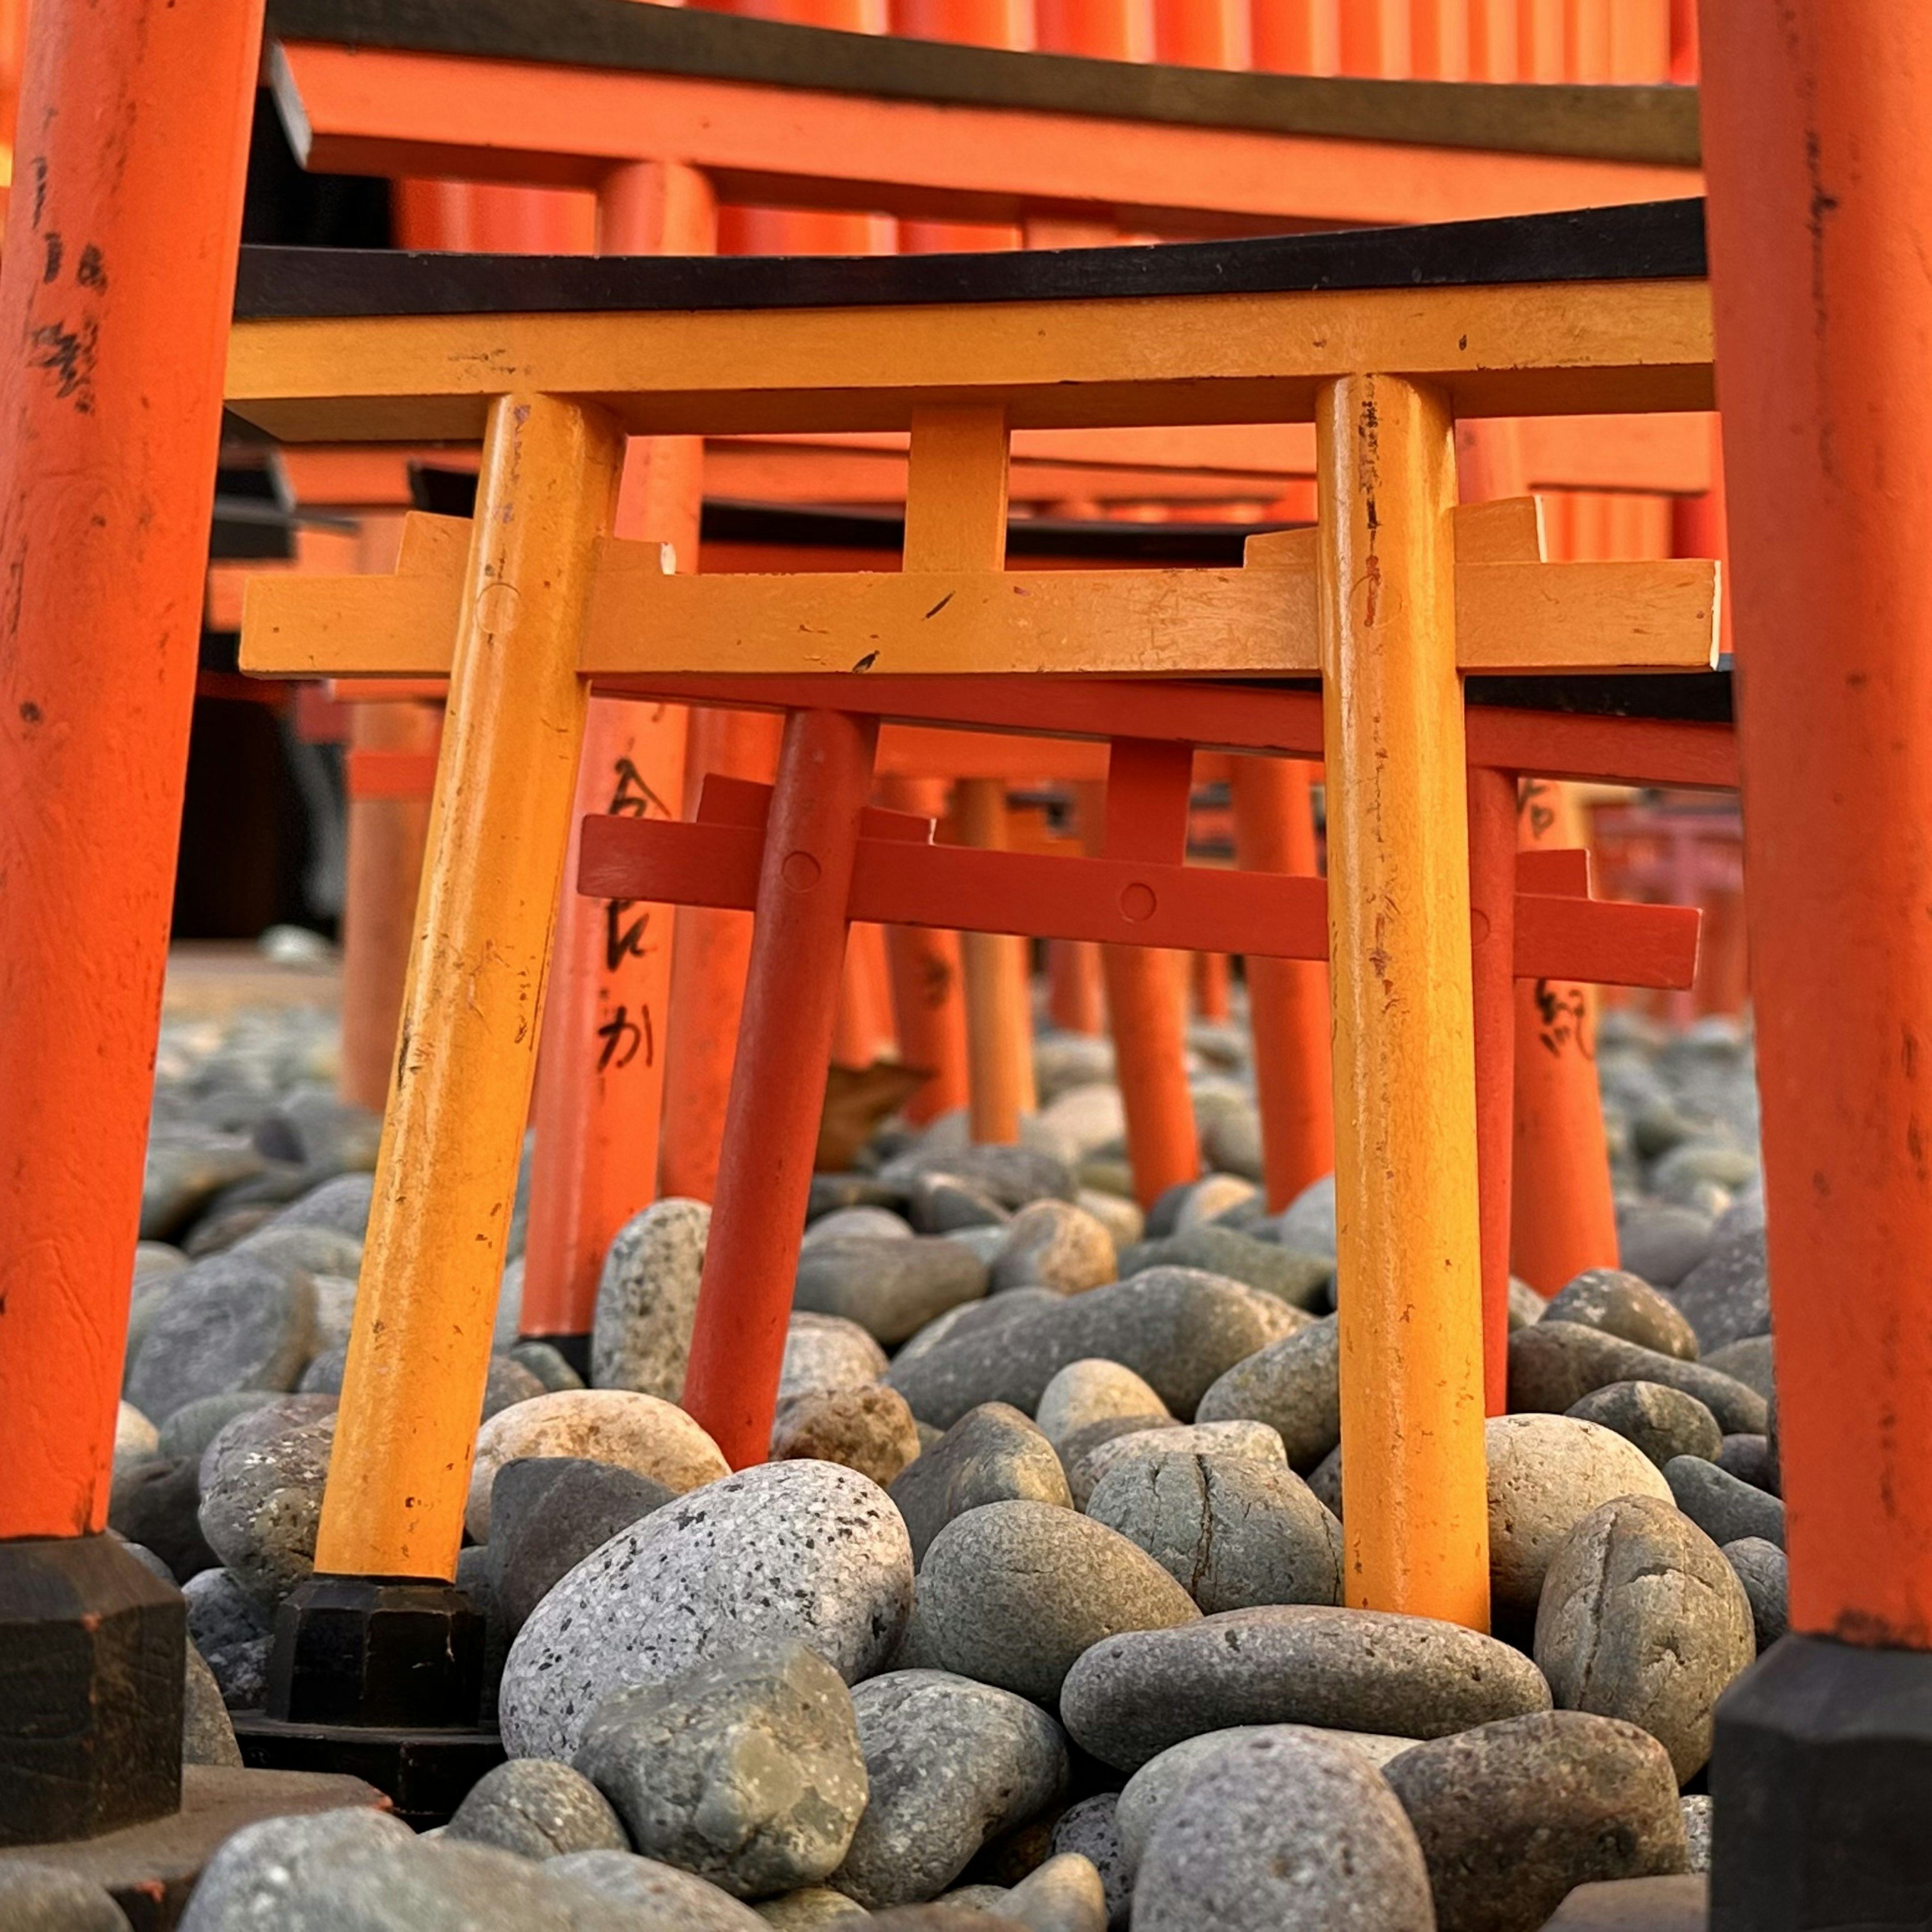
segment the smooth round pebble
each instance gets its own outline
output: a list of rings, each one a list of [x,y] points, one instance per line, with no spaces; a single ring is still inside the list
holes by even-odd
[[[626,1928],[658,1925],[675,1926],[680,1932],[764,1932],[764,1923],[746,1905],[694,1874],[645,1857],[614,1850],[573,1852],[553,1862],[546,1869],[601,1898],[626,1909],[620,1924]]]
[[[1592,1327],[1645,1348],[1684,1360],[1696,1360],[1700,1353],[1698,1334],[1672,1300],[1636,1274],[1619,1269],[1594,1268],[1574,1276],[1546,1304],[1545,1318]]]
[[[547,1859],[575,1852],[630,1849],[623,1827],[609,1802],[589,1779],[568,1766],[543,1758],[514,1758],[495,1767],[472,1786],[448,1823],[448,1838],[490,1845],[532,1859]]]
[[[1043,1286],[1061,1293],[1076,1294],[1116,1279],[1118,1258],[1114,1240],[1104,1224],[1084,1208],[1072,1202],[1047,1199],[1030,1204],[1015,1216],[992,1271],[991,1287],[995,1292],[1026,1286]]]
[[[932,1319],[957,1306],[983,1298],[988,1290],[988,1271],[985,1264],[959,1242],[934,1234],[884,1240],[869,1237],[826,1237],[801,1250],[796,1268],[793,1302],[799,1310],[852,1320],[885,1345],[903,1342]]]
[[[1290,1467],[1301,1473],[1312,1468],[1340,1444],[1341,1425],[1338,1328],[1334,1317],[1309,1324],[1250,1355],[1228,1370],[1202,1396],[1195,1418],[1202,1422],[1248,1418],[1268,1424],[1280,1433]]]
[[[1618,1382],[1591,1392],[1571,1406],[1566,1414],[1610,1429],[1632,1443],[1660,1469],[1675,1456],[1689,1455],[1714,1460],[1725,1439],[1715,1418],[1703,1403],[1682,1390],[1651,1382]]]
[[[10,1932],[128,1932],[129,1921],[105,1888],[62,1868],[25,1859],[0,1861],[0,1923]]]
[[[542,1598],[560,1577],[621,1530],[670,1501],[675,1493],[660,1483],[614,1465],[581,1458],[535,1457],[512,1460],[500,1468],[492,1486],[491,1540],[484,1546],[493,1618],[502,1627],[505,1642],[516,1634]]]
[[[1783,1549],[1785,1540],[1785,1506],[1781,1500],[1712,1462],[1691,1456],[1679,1456],[1666,1466],[1663,1473],[1678,1508],[1719,1545],[1749,1538],[1761,1538]]]
[[[1040,1430],[1022,1412],[1004,1403],[988,1403],[970,1411],[904,1469],[888,1486],[892,1501],[904,1519],[916,1563],[922,1562],[930,1544],[948,1523],[966,1511],[1001,1501],[1024,1500],[1070,1508],[1071,1498],[1060,1460]]]
[[[1073,1432],[1097,1421],[1127,1417],[1138,1418],[1166,1413],[1160,1397],[1144,1379],[1124,1365],[1102,1358],[1086,1358],[1067,1364],[1048,1382],[1035,1412],[1035,1423],[1057,1451]]]
[[[1512,1412],[1565,1413],[1586,1394],[1614,1382],[1633,1380],[1655,1382],[1678,1389],[1704,1402],[1726,1432],[1762,1430],[1767,1424],[1767,1404],[1755,1390],[1701,1363],[1679,1360],[1586,1325],[1546,1316],[1543,1321],[1509,1336],[1508,1402]]]
[[[779,1391],[781,1400],[814,1389],[855,1388],[879,1380],[886,1368],[887,1358],[881,1346],[859,1324],[842,1318],[794,1310],[788,1324]]]
[[[1095,1486],[1110,1473],[1133,1462],[1174,1454],[1258,1462],[1286,1468],[1286,1454],[1279,1433],[1268,1424],[1246,1420],[1161,1426],[1120,1432],[1094,1445],[1073,1462],[1069,1481],[1075,1507],[1084,1509]]]
[[[1748,1538],[1724,1544],[1721,1552],[1742,1583],[1750,1605],[1757,1648],[1760,1654],[1787,1632],[1789,1628],[1788,1567],[1785,1552],[1778,1546],[1760,1538]]]
[[[1123,1863],[1116,1822],[1119,1793],[1105,1792],[1076,1802],[1060,1814],[1054,1827],[1051,1849],[1056,1856],[1070,1852],[1082,1855],[1095,1868],[1101,1882],[1107,1924],[1118,1928],[1126,1925],[1131,1900],[1131,1879]]]
[[[271,1610],[313,1572],[315,1543],[335,1426],[334,1398],[293,1395],[244,1414],[226,1424],[205,1451],[199,1468],[200,1522],[202,1535],[231,1576],[261,1604]]]

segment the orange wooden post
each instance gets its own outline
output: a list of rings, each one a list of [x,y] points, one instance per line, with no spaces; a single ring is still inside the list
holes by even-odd
[[[1091,1036],[1097,1035],[1107,1030],[1100,954],[1091,941],[1054,940],[1048,943],[1048,1014],[1053,1024],[1061,1030]]]
[[[668,908],[584,899],[568,890],[561,904],[536,1097],[536,1139],[520,1324],[524,1334],[558,1342],[570,1356],[586,1357],[599,1274],[611,1238],[655,1193],[669,1028],[672,916]],[[589,706],[571,826],[590,811],[674,815],[680,808],[686,725],[681,710],[592,698]],[[694,170],[670,164],[638,164],[615,171],[600,190],[598,245],[608,254],[709,254],[715,244],[717,209],[708,182]],[[619,534],[668,542],[678,568],[695,568],[703,453],[701,438],[634,440],[628,448],[615,524]]]
[[[262,15],[260,0],[213,0],[192,9],[131,0],[110,9],[39,8],[32,19],[21,92],[10,239],[0,265],[0,311],[10,351],[0,364],[1,544],[8,581],[0,647],[0,1412],[10,1418],[0,1498],[0,1607],[10,1631],[0,1702],[0,1844],[93,1835],[174,1809],[179,1792],[179,1601],[98,1535],[105,1525],[184,783],[248,136]]]
[[[870,790],[876,722],[837,712],[800,712],[787,721],[760,872],[755,925],[710,1234],[706,1250],[682,1403],[736,1468],[765,1460],[769,1448],[846,944],[847,908],[860,819]]]
[[[1508,1346],[1516,1084],[1515,904],[1516,891],[1517,780],[1512,772],[1471,765],[1467,778],[1472,935],[1472,1037],[1474,1050],[1486,1412],[1493,1416],[1507,1412]]]
[[[1231,1017],[1231,974],[1229,958],[1224,952],[1206,952],[1192,955],[1190,962],[1190,992],[1194,1015],[1204,1022],[1226,1024]]]
[[[834,1064],[860,1070],[896,1054],[897,1044],[892,1021],[884,929],[869,922],[855,922],[849,934],[842,975],[841,993],[832,1057]]]
[[[886,929],[893,1009],[902,1058],[910,1066],[931,1069],[932,1077],[903,1108],[907,1119],[918,1126],[968,1104],[969,1087],[959,934],[934,928],[895,926]],[[880,799],[887,808],[935,820],[944,815],[946,787],[944,779],[899,777],[880,780]]]
[[[1932,1899],[1932,1838],[1920,1829],[1932,1766],[1932,1328],[1924,1318],[1924,1256],[1932,1250],[1932,1162],[1927,1159],[1926,1041],[1932,1036],[1932,616],[1924,597],[1924,532],[1932,518],[1932,398],[1924,379],[1932,304],[1922,266],[1932,246],[1932,13],[1866,0],[1797,0],[1774,10],[1707,0],[1700,10],[1711,256],[1735,589],[1749,915],[1793,1629],[1724,1700],[1714,1756],[1714,1928],[1898,1922]]]
[[[1258,1106],[1262,1120],[1264,1189],[1270,1210],[1278,1210],[1334,1166],[1334,1107],[1330,1047],[1328,971],[1324,962],[1252,958],[1245,962]],[[1316,866],[1310,764],[1297,760],[1250,758],[1234,760],[1230,770],[1238,864],[1243,868],[1314,874]]]
[[[976,1142],[1013,1143],[1019,1138],[1021,1118],[1035,1108],[1026,942],[1006,934],[967,932],[960,934],[970,1075],[969,1111],[971,1137]],[[982,850],[1000,850],[1006,843],[1005,784],[997,778],[959,780],[955,788],[962,842]]]

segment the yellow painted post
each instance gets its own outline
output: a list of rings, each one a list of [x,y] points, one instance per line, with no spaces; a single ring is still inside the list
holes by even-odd
[[[320,1573],[379,1577],[453,1579],[524,1126],[586,705],[577,663],[595,539],[610,528],[623,455],[622,433],[602,409],[538,394],[498,399],[489,418],[413,950],[316,1559]]]
[[[1464,730],[1454,631],[1453,425],[1445,398],[1423,384],[1362,374],[1326,384],[1318,404],[1318,593],[1323,664],[1337,1153],[1339,1280],[1347,1600],[1353,1605],[1428,1616],[1486,1629],[1489,1594]]]

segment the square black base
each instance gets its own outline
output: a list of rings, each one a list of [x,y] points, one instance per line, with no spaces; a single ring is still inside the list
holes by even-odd
[[[368,1726],[392,1730],[467,1728],[476,1724],[482,1699],[484,1621],[462,1592],[448,1582],[316,1574],[300,1585],[278,1609],[266,1702],[267,1714],[286,1724],[304,1726]]]
[[[1932,1652],[1865,1648],[1795,1634],[1781,1639],[1730,1688],[1718,1706],[1712,1777],[1714,1834],[1711,1898],[1712,1932],[1895,1932],[1932,1926]]]
[[[112,1536],[0,1541],[0,1846],[90,1838],[174,1812],[181,1790],[185,1610],[180,1592],[156,1577]]]
[[[388,1796],[398,1817],[418,1830],[446,1822],[476,1781],[506,1757],[500,1736],[494,1727],[391,1728],[347,1724],[306,1724],[283,1722],[259,1712],[232,1713],[236,1736],[247,1766],[290,1772],[325,1772],[359,1779]]]

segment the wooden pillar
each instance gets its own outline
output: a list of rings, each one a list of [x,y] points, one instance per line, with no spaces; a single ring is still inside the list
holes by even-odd
[[[1318,595],[1322,638],[1336,1117],[1352,1124],[1337,1144],[1337,1195],[1347,1601],[1486,1628],[1489,1598],[1464,734],[1455,648],[1451,421],[1440,394],[1400,378],[1360,375],[1328,384],[1317,404],[1318,470],[1321,490]]]
[[[1270,1209],[1277,1211],[1334,1166],[1334,1102],[1330,1046],[1329,973],[1324,962],[1252,958],[1245,961],[1258,1111],[1261,1117],[1264,1188]],[[1237,862],[1242,868],[1312,874],[1317,871],[1310,764],[1300,760],[1243,757],[1231,761],[1231,778]]]
[[[491,407],[434,800],[427,876],[316,1556],[317,1571],[354,1577],[453,1578],[532,1076],[586,706],[576,664],[595,540],[611,526],[625,441],[613,420],[596,408],[545,395],[502,398]]]
[[[855,922],[848,934],[832,1058],[836,1064],[859,1071],[895,1055],[897,1045],[891,1006],[884,928],[870,922]]]
[[[926,928],[892,927],[886,934],[893,1009],[902,1058],[909,1066],[931,1069],[932,1076],[902,1109],[908,1120],[920,1126],[968,1103],[969,1088],[959,934]],[[944,815],[947,786],[944,779],[898,777],[881,779],[879,795],[885,807],[936,820]]]
[[[1013,1143],[1019,1138],[1021,1118],[1035,1107],[1026,940],[1004,933],[963,932],[958,936],[964,979],[970,1080],[969,1112],[971,1137],[976,1142]],[[1006,843],[1005,784],[998,779],[970,778],[956,783],[955,796],[963,842],[982,849],[1002,849]]]
[[[1206,952],[1190,955],[1190,988],[1195,1016],[1204,1022],[1226,1024],[1231,1018],[1231,963],[1226,952]]]
[[[1098,946],[1090,941],[1056,940],[1048,941],[1048,1014],[1053,1024],[1063,1030],[1096,1036],[1107,1029]]]
[[[1514,773],[1472,766],[1467,777],[1472,932],[1472,1038],[1474,1068],[1486,1412],[1494,1416],[1507,1412],[1508,1351],[1516,1102],[1516,992],[1514,966],[1518,782]]]
[[[1768,1652],[1726,1697],[1714,1758],[1714,1928],[1906,1923],[1932,1904],[1932,1838],[1920,1829],[1932,1785],[1932,1337],[1923,1282],[1932,1232],[1927,1083],[1932,1077],[1932,614],[1925,596],[1924,531],[1932,523],[1932,394],[1924,378],[1932,300],[1923,267],[1932,245],[1932,13],[1869,0],[1794,0],[1776,9],[1709,0],[1700,9],[1710,244],[1734,592],[1749,920],[1793,1636]]]

